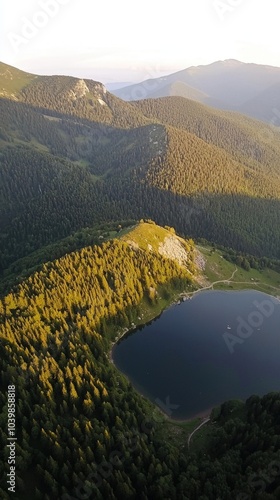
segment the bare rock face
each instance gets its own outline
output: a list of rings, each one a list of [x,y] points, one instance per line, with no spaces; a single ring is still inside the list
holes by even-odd
[[[158,249],[159,253],[163,256],[177,261],[180,265],[184,266],[189,262],[189,258],[188,253],[184,247],[181,241],[174,234],[165,238],[163,243],[160,244]]]
[[[93,90],[92,88],[91,91],[95,96],[97,99],[97,101],[100,105],[105,106],[107,105],[106,100],[106,93],[107,91],[104,85],[100,83],[96,83],[95,82]]]
[[[64,96],[72,101],[75,101],[84,97],[89,93],[91,93],[99,104],[106,107],[107,103],[104,100],[107,91],[103,84],[97,82],[92,84],[92,81],[89,87],[84,79],[79,79],[72,88],[64,93]]]
[[[205,271],[206,261],[203,255],[196,249],[195,254],[195,263],[197,267],[200,271]]]
[[[106,88],[105,87],[102,83],[95,83],[95,85],[94,85],[96,93],[97,93],[101,96],[100,97],[104,96],[107,92]]]
[[[80,79],[82,80],[78,80],[76,84],[74,85],[73,89],[69,90],[68,97],[73,100],[75,100],[84,97],[88,92],[89,94],[89,90],[84,80]]]

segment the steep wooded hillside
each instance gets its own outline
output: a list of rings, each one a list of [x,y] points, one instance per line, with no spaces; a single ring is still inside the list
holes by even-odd
[[[167,98],[142,100],[132,103],[146,116],[177,128],[185,130],[197,136],[206,142],[215,145],[231,154],[233,158],[252,168],[257,172],[262,170],[270,175],[273,169],[279,175],[280,137],[279,128],[265,125],[257,120],[253,120],[237,113],[233,113],[217,110],[193,101],[179,97],[165,97]]]
[[[160,228],[152,223],[141,223],[127,232],[123,240],[113,240],[74,252],[44,266],[0,300],[1,422],[7,422],[7,385],[15,387],[17,407],[17,489],[14,497],[18,500],[34,498],[48,500],[54,498],[64,500],[86,498],[138,499],[142,500],[167,498],[174,500],[187,497],[191,500],[241,497],[250,498],[258,491],[268,500],[279,496],[279,392],[262,397],[253,396],[245,403],[238,401],[225,403],[213,411],[207,441],[195,452],[186,448],[187,436],[183,428],[166,421],[154,407],[134,390],[126,378],[116,370],[109,358],[110,343],[120,332],[139,320],[143,312],[171,294],[191,286],[191,273],[195,271],[193,242],[177,240],[189,259],[181,265],[174,259],[161,255],[160,250],[166,239],[176,239],[175,230]],[[1,455],[1,478],[6,478],[8,454],[6,428],[5,424],[0,427]],[[1,479],[0,493],[2,500],[9,500],[5,481]],[[259,481],[265,471],[265,480]]]
[[[161,224],[174,226],[183,235],[200,237],[259,256],[279,257],[280,240],[279,207],[280,181],[278,130],[269,128],[270,138],[269,142],[262,124],[240,115],[212,109],[187,99],[174,97],[142,101],[131,104],[123,102],[108,93],[101,84],[68,77],[39,77],[20,73],[16,96],[12,90],[18,74],[17,70],[8,69],[13,78],[3,80],[7,90],[13,93],[12,99],[0,98],[1,123],[0,134],[1,157],[0,162],[1,186],[0,190],[1,240],[0,256],[2,273],[18,259],[83,229],[98,223],[131,219],[150,218]]]
[[[24,102],[36,107],[41,107],[42,109],[55,111],[67,115],[88,119],[94,121],[113,125],[124,128],[135,127],[149,122],[129,104],[122,101],[108,92],[102,83],[86,79],[80,79],[68,76],[44,76],[32,75],[18,70],[2,63],[0,69],[1,73],[0,77],[1,97],[7,97],[19,102]]]

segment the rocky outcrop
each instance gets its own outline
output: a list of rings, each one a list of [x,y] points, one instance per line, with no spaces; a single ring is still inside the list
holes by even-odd
[[[88,92],[89,94],[89,90],[84,80],[78,80],[77,82],[72,89],[68,91],[68,97],[73,100],[75,100],[84,97]]]
[[[170,235],[170,236],[165,237],[164,241],[160,244],[158,249],[159,253],[163,256],[177,261],[182,266],[186,265],[189,261],[189,256],[187,251],[183,244],[177,236]]]

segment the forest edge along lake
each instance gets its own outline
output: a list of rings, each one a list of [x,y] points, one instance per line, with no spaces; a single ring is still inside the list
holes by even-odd
[[[117,368],[126,375],[136,390],[155,404],[170,418],[176,420],[185,420],[208,414],[212,408],[230,399],[246,399],[253,394],[262,395],[279,389],[280,371],[279,355],[280,351],[280,302],[277,298],[255,290],[231,291],[212,291],[199,292],[190,300],[172,306],[164,311],[156,318],[140,328],[135,328],[123,336],[112,348],[112,360]]]

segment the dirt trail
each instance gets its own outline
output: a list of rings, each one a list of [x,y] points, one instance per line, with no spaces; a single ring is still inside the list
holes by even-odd
[[[212,289],[214,285],[222,283],[231,283],[233,279],[234,276],[238,270],[236,267],[230,278],[213,282],[211,284],[204,287],[198,289],[192,292],[181,294],[185,297],[189,296],[193,296],[198,293],[202,291]]]
[[[188,440],[188,447],[189,449],[191,439],[194,434],[204,425],[210,421],[210,420],[209,416],[208,418],[204,419],[202,423],[194,429],[195,430],[189,435]]]

